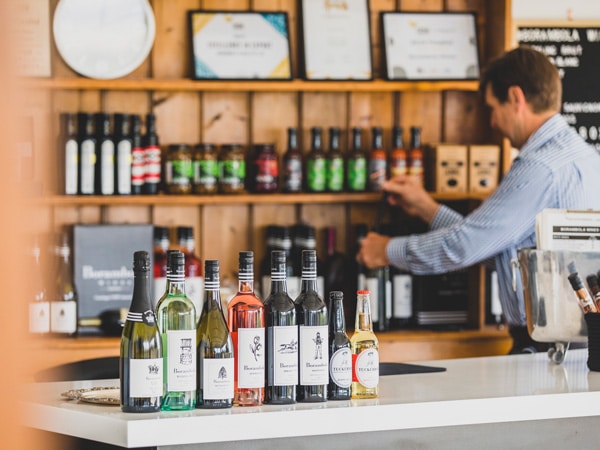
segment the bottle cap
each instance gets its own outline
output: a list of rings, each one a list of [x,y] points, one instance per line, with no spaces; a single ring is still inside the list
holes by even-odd
[[[341,291],[331,291],[330,294],[330,299],[333,300],[343,300],[343,292]]]
[[[574,273],[569,274],[568,278],[571,285],[573,289],[577,291],[578,290],[583,288],[584,286],[582,281],[577,272],[572,272]]]
[[[150,270],[150,260],[148,252],[142,250],[140,251],[135,251],[133,257],[133,269],[136,270],[146,271]]]
[[[358,290],[357,293],[357,295],[370,295],[370,291],[368,290]]]

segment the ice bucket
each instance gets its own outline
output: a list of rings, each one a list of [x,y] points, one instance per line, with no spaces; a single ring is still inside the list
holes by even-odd
[[[547,251],[529,248],[518,250],[518,256],[520,271],[522,275],[528,332],[532,339],[539,342],[555,343],[554,347],[548,351],[549,356],[556,364],[564,361],[570,342],[587,342],[587,329],[583,313],[580,308],[574,291],[567,278],[571,270],[575,269],[584,281],[589,274],[596,274],[600,268],[600,252]]]

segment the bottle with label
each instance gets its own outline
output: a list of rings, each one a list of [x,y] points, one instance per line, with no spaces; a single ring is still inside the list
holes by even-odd
[[[62,232],[56,249],[56,253],[58,260],[58,265],[55,280],[55,289],[53,298],[50,304],[50,330],[54,335],[67,336],[74,336],[77,332],[77,307],[78,297],[74,282],[71,261],[71,248],[69,242],[68,233]]]
[[[311,130],[311,149],[307,156],[307,175],[306,179],[307,189],[308,192],[324,192],[326,188],[326,156],[322,148],[322,129],[319,127],[313,127]]]
[[[153,268],[153,286],[154,298],[157,301],[164,294],[167,282],[167,253],[169,246],[169,232],[168,228],[160,226],[155,226],[153,230],[153,245],[154,249]],[[157,304],[153,301],[153,305]]]
[[[330,143],[329,141],[329,151],[327,155],[326,175],[327,191],[332,192],[343,192],[345,185],[345,179],[344,175],[345,167],[344,157],[340,149],[340,128],[336,127],[331,127],[329,130]]]
[[[195,253],[195,241],[192,227],[179,226],[177,230],[178,247],[185,254],[185,274],[186,294],[194,304],[198,312],[202,309],[203,293],[203,271],[201,259]]]
[[[119,195],[128,195],[132,193],[131,185],[132,181],[132,138],[130,130],[130,118],[129,114],[121,113],[116,113],[113,115],[114,123],[114,134],[115,150],[116,154],[115,159],[115,193]]]
[[[93,115],[88,113],[78,113],[78,137],[79,151],[78,162],[79,184],[78,193],[81,195],[93,195],[95,187],[96,144]]]
[[[392,313],[391,286],[389,267],[379,267],[377,268],[367,269],[365,274],[367,290],[371,292],[372,320],[372,325],[376,331],[385,331],[389,330]]]
[[[392,147],[389,158],[390,177],[394,177],[398,175],[405,175],[407,172],[407,159],[406,150],[404,149],[402,136],[403,132],[403,128],[399,126],[394,126],[392,132]]]
[[[151,305],[150,294],[150,274],[151,266],[148,251],[135,251],[133,269],[134,275],[134,285],[131,305],[124,326],[120,346],[120,397],[121,409],[125,412],[143,413],[148,412],[156,412],[160,410],[163,390],[163,364],[161,339],[157,324],[156,317]]]
[[[392,266],[390,269],[390,274],[392,285],[392,314],[390,327],[396,329],[408,327],[410,323],[413,313],[413,308],[412,304],[413,296],[413,290],[412,275],[406,271]]]
[[[271,284],[270,293],[264,302],[266,326],[265,395],[264,402],[270,404],[292,404],[296,402],[296,389],[298,382],[298,331],[296,310],[294,302],[287,293],[286,278],[286,255],[284,251],[271,251]]]
[[[32,300],[29,304],[29,332],[34,335],[44,335],[50,332],[50,304],[48,300],[45,285],[43,279],[43,274],[40,262],[41,250],[36,238],[33,244],[31,256],[33,265],[32,282]]]
[[[218,191],[219,166],[218,159],[218,150],[215,145],[202,143],[196,145],[194,149],[193,168],[193,192],[196,194],[216,194]]]
[[[355,126],[352,130],[352,147],[347,159],[347,168],[346,172],[347,178],[347,187],[349,192],[364,192],[367,187],[367,156],[362,147],[361,138],[362,130]]]
[[[232,339],[223,314],[220,295],[220,273],[218,260],[205,260],[204,304],[197,330],[197,355],[198,367],[196,407],[209,409],[218,408],[229,408],[233,406],[234,388],[234,352]]]
[[[230,300],[228,307],[228,325],[233,340],[235,365],[234,374],[234,404],[241,406],[257,406],[263,404],[264,394],[265,370],[265,319],[263,302],[254,294],[254,254],[250,251],[241,251],[239,257],[238,293]]]
[[[273,144],[255,144],[253,150],[254,155],[251,173],[251,179],[252,191],[258,193],[272,193],[278,191],[279,183],[279,164],[278,157]]]
[[[424,183],[424,158],[423,151],[421,148],[421,128],[414,126],[410,128],[411,134],[411,138],[409,151],[407,156],[408,164],[408,174],[414,177],[423,185]]]
[[[131,193],[135,195],[139,195],[143,193],[144,179],[145,164],[144,160],[145,156],[142,142],[141,129],[141,118],[138,114],[131,115],[132,139],[132,149],[131,172]]]
[[[346,327],[344,313],[343,300],[344,296],[342,291],[330,291],[329,308],[330,312],[329,325],[329,373],[328,396],[328,400],[347,400],[351,398],[352,371],[352,355],[350,341],[346,333]]]
[[[327,400],[327,388],[329,381],[329,353],[328,330],[328,310],[326,304],[317,292],[317,265],[316,250],[302,250],[302,268],[301,291],[295,301],[299,328],[299,380],[297,394],[297,402],[323,402]]]
[[[156,130],[156,116],[152,113],[146,114],[146,132],[142,139],[142,145],[144,153],[144,174],[143,193],[149,195],[156,195],[159,190],[159,185],[161,181],[161,173],[162,157],[161,150],[159,146],[159,139]]]
[[[296,128],[291,127],[287,129],[288,135],[288,140],[287,149],[283,157],[283,191],[287,193],[297,193],[302,191],[303,177],[303,157],[298,147],[297,130]]]
[[[95,193],[98,195],[113,195],[115,191],[114,187],[115,177],[114,165],[115,163],[115,145],[111,135],[109,114],[103,113],[96,113],[94,116],[96,124],[96,151],[97,163],[95,167]]]
[[[245,193],[246,171],[246,166],[245,157],[242,145],[236,144],[223,144],[219,157],[219,192],[226,194],[238,194]]]
[[[170,144],[167,148],[165,160],[165,189],[168,194],[182,195],[191,193],[192,189],[193,168],[191,148],[185,144]]]
[[[382,186],[386,179],[387,173],[387,156],[383,146],[382,127],[372,127],[372,148],[369,154],[368,167],[368,190],[374,192],[378,192],[382,190]]]
[[[377,398],[378,394],[379,384],[379,363],[378,340],[373,331],[370,312],[370,292],[367,290],[359,290],[357,293],[357,301],[355,325],[355,330],[350,340],[351,344],[352,358],[352,378],[351,395],[353,399]]]
[[[196,311],[194,305],[185,293],[184,254],[177,250],[168,252],[167,271],[167,281],[165,291],[156,306],[158,326],[161,338],[164,374],[162,410],[189,410],[195,408],[196,396],[196,346]]]
[[[65,195],[76,195],[78,192],[78,149],[76,119],[75,114],[71,113],[61,113],[60,118],[60,136],[59,141],[60,151],[64,159],[64,191]]]

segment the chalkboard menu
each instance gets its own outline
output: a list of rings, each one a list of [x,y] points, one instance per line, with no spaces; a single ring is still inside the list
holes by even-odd
[[[527,44],[546,54],[559,70],[563,83],[563,96],[562,113],[568,123],[574,127],[584,139],[600,151],[600,27],[583,27],[567,25],[549,26],[532,26],[518,25],[517,30],[517,41],[521,44]]]

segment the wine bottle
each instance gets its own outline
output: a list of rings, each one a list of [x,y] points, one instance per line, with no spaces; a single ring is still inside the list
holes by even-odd
[[[382,127],[372,127],[372,147],[369,154],[368,167],[368,190],[374,192],[378,192],[382,190],[382,186],[386,179],[387,171],[387,156],[385,150],[383,149],[382,134]]]
[[[269,296],[265,299],[266,339],[265,343],[266,351],[266,358],[265,395],[264,402],[270,404],[293,404],[296,400],[296,389],[298,382],[298,331],[296,310],[294,302],[287,293],[286,278],[286,255],[284,251],[271,251],[271,287]]]
[[[143,193],[145,164],[144,161],[144,150],[142,142],[141,129],[141,119],[139,115],[135,114],[131,116],[132,136],[132,150],[131,173],[131,194],[139,195]]]
[[[168,228],[160,226],[155,226],[153,232],[154,249],[153,268],[153,289],[155,301],[153,304],[155,306],[157,302],[165,292],[167,281],[167,253],[169,245],[169,232]]]
[[[146,412],[156,412],[160,410],[163,390],[163,365],[161,340],[150,298],[150,272],[151,268],[149,254],[145,251],[135,251],[133,264],[134,282],[132,301],[123,330],[120,346],[120,397],[121,409],[125,412],[141,413]]]
[[[264,399],[265,359],[264,353],[265,333],[264,308],[263,302],[254,294],[254,254],[250,251],[241,251],[239,255],[239,271],[238,292],[230,301],[228,307],[228,324],[234,347],[234,404],[241,406],[257,406],[262,404]]]
[[[351,192],[362,192],[366,190],[367,184],[367,154],[362,150],[361,135],[362,132],[360,128],[356,127],[352,129],[352,148],[347,159],[347,168],[346,172],[347,176],[347,189]]]
[[[78,192],[78,153],[77,132],[75,120],[75,114],[71,113],[61,113],[60,118],[61,125],[60,140],[59,139],[60,150],[64,158],[64,193],[67,195],[76,195]]]
[[[424,183],[424,169],[423,152],[421,148],[421,128],[414,126],[410,128],[411,136],[410,146],[408,154],[408,174],[414,177],[422,184]]]
[[[34,335],[46,335],[50,330],[50,305],[48,301],[46,289],[43,280],[43,275],[40,262],[41,250],[37,239],[34,240],[31,254],[33,266],[32,283],[32,300],[29,304],[29,331]]]
[[[596,274],[589,274],[586,278],[591,295],[593,296],[594,302],[597,308],[600,309],[600,282]]]
[[[234,388],[234,353],[232,339],[223,314],[220,295],[220,273],[218,260],[205,260],[204,304],[197,330],[197,366],[197,394],[196,407],[209,409],[218,408],[229,408],[233,406]]]
[[[399,126],[394,126],[392,133],[392,149],[389,158],[390,177],[394,177],[398,175],[403,175],[407,173],[407,159],[406,150],[404,149],[402,137],[403,132],[403,128]]]
[[[344,169],[345,164],[343,155],[340,149],[340,128],[336,127],[331,127],[329,130],[329,135],[330,139],[329,144],[329,150],[327,154],[326,165],[326,190],[330,192],[343,192],[345,184]]]
[[[156,118],[154,114],[150,113],[146,115],[146,132],[142,139],[142,143],[144,154],[144,181],[142,190],[144,194],[153,195],[158,194],[159,186],[161,179],[161,150],[159,146],[159,139],[156,130]]]
[[[179,250],[168,252],[167,269],[167,279],[165,291],[156,306],[158,326],[161,338],[164,373],[162,410],[187,410],[195,408],[196,396],[196,311],[194,305],[185,293],[185,270],[184,255]]]
[[[412,299],[413,295],[412,280],[412,275],[407,271],[391,266],[390,270],[392,286],[392,316],[390,326],[395,329],[402,328],[406,328],[409,324],[413,314]]]
[[[569,274],[568,279],[575,293],[580,306],[584,314],[593,313],[597,313],[598,310],[594,301],[589,292],[585,287],[577,271]]]
[[[201,259],[195,253],[195,241],[192,227],[183,227],[181,226],[177,228],[178,246],[185,256],[185,275],[186,291],[187,295],[194,304],[198,312],[202,309],[203,289],[203,272]]]
[[[55,250],[58,261],[58,265],[55,280],[55,289],[53,298],[50,304],[50,330],[52,334],[63,336],[74,336],[77,332],[77,307],[78,297],[74,282],[71,261],[71,247],[70,247],[67,232],[61,233],[60,240]]]
[[[88,113],[78,113],[78,144],[79,148],[78,163],[79,182],[78,193],[81,195],[93,195],[95,186],[96,147],[96,140],[94,134],[94,128],[93,115]]]
[[[303,162],[302,153],[298,150],[297,129],[290,126],[287,131],[288,133],[288,140],[287,149],[283,157],[283,191],[289,193],[297,193],[302,191],[303,177]]]
[[[121,113],[114,113],[114,124],[115,160],[115,170],[114,168],[115,178],[114,182],[115,188],[115,193],[119,195],[128,195],[132,193],[132,139],[130,131],[130,118],[129,114]]]
[[[109,115],[105,113],[96,113],[94,117],[96,122],[96,153],[97,161],[95,167],[95,193],[98,195],[113,195],[115,191],[115,173],[114,169],[115,159],[115,145],[112,137],[110,133],[110,122]]]
[[[307,156],[307,192],[324,192],[326,187],[326,156],[322,148],[322,129],[319,127],[313,127],[311,130],[311,149]]]
[[[342,291],[330,291],[330,304],[329,308],[330,312],[329,325],[329,373],[328,396],[328,400],[347,400],[351,398],[352,371],[352,357],[350,341],[346,333],[346,328],[344,314],[343,300],[344,296]]]
[[[317,265],[316,250],[303,250],[302,255],[302,268],[301,291],[295,302],[299,329],[299,381],[297,393],[297,402],[322,402],[327,400],[327,388],[329,377],[328,308],[317,292]]]
[[[357,302],[355,324],[355,330],[350,340],[351,344],[352,358],[352,380],[351,395],[353,399],[375,398],[378,396],[379,380],[379,363],[378,340],[373,331],[370,310],[370,292],[367,290],[359,290],[357,293]]]

